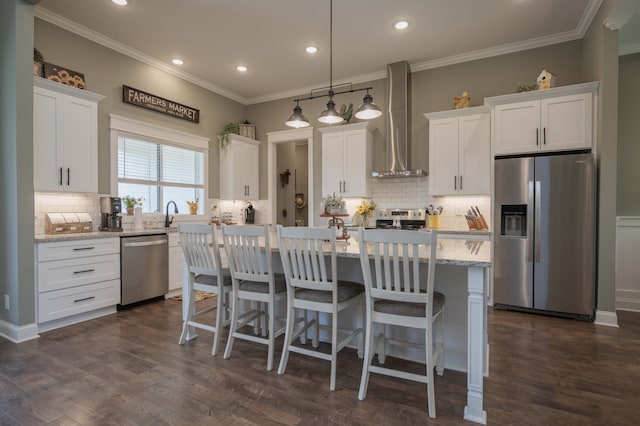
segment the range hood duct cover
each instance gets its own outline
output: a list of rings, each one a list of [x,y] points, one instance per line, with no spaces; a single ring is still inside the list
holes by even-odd
[[[411,78],[410,67],[407,61],[402,61],[387,65],[387,91],[388,101],[387,124],[387,169],[383,171],[374,171],[371,176],[377,178],[413,177],[427,175],[422,169],[409,169],[408,159],[411,158],[411,143],[410,139],[411,121]]]

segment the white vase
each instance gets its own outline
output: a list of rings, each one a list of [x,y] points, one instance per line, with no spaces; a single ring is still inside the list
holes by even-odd
[[[135,207],[134,210],[134,229],[143,229],[142,212],[142,208],[140,207]]]

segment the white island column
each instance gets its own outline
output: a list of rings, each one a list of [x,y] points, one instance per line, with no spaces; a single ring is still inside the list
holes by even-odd
[[[464,419],[486,425],[487,417],[486,412],[483,408],[483,383],[487,352],[487,331],[486,324],[487,316],[485,267],[469,266],[467,283],[468,289],[467,346],[468,350],[467,359],[467,404],[464,410]]]

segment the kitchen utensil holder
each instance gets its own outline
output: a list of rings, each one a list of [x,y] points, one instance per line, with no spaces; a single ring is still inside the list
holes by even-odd
[[[441,224],[440,217],[440,215],[427,215],[427,220],[428,228],[433,229],[439,229]]]

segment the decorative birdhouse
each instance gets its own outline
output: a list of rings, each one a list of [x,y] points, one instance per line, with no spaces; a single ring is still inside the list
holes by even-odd
[[[555,79],[556,75],[552,74],[552,73],[545,70],[542,70],[536,80],[538,84],[538,89],[543,90],[551,88],[555,86]]]

